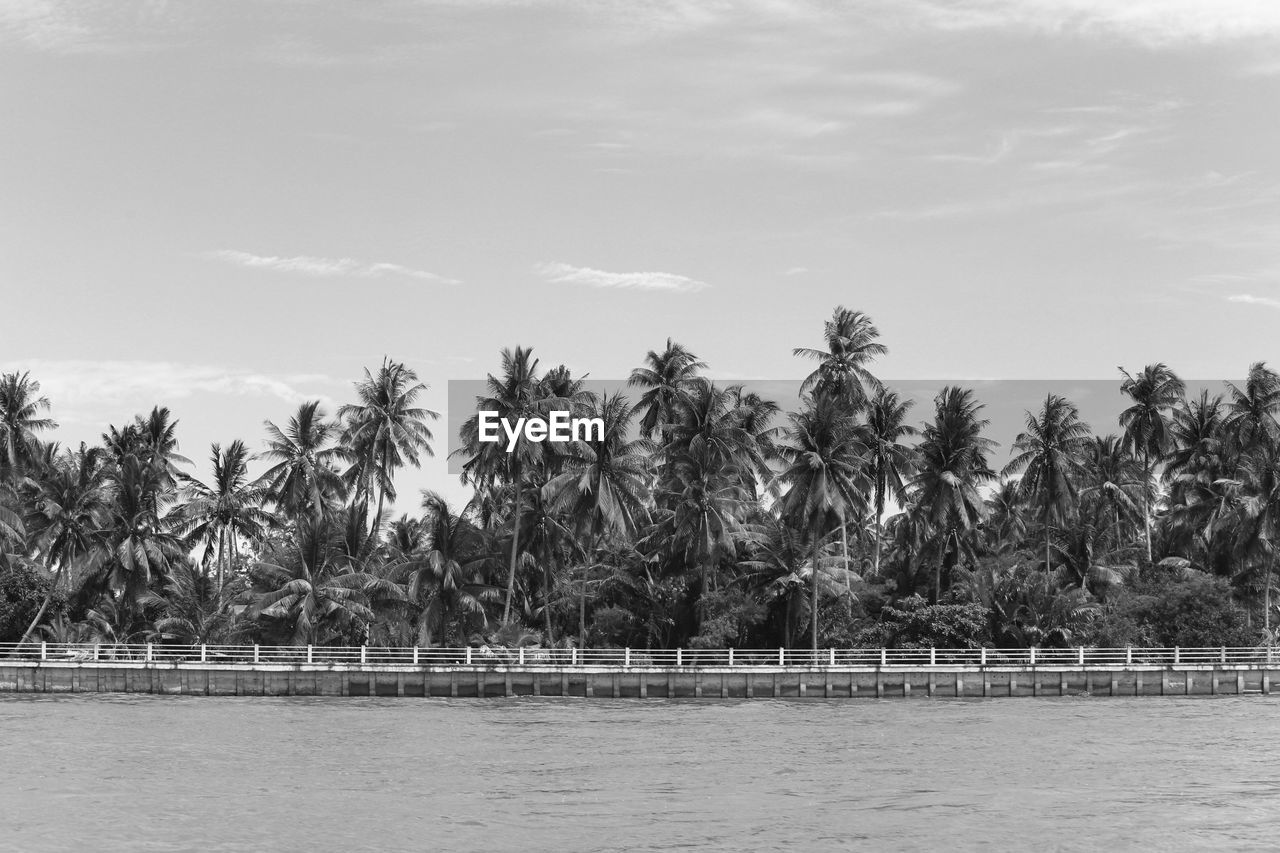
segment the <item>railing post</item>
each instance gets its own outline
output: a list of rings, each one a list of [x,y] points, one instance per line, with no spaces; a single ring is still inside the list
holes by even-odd
[[[829,666],[835,667],[836,663],[836,653],[834,647],[829,650]]]
[[[1125,662],[1125,666],[1132,666],[1132,649],[1131,645],[1126,647]]]
[[[1084,654],[1084,647],[1079,647],[1077,651],[1077,657],[1078,665],[1083,666],[1085,661]]]
[[[683,667],[682,656],[682,649],[677,648],[676,653],[676,667]]]
[[[207,663],[207,644],[201,644],[201,652],[200,663]]]
[[[360,648],[360,663],[363,667],[367,662],[367,645],[362,645]]]
[[[1225,664],[1227,660],[1226,649],[1225,645],[1220,648],[1220,662]]]
[[[518,665],[523,666],[525,662],[525,650],[523,646],[518,649]]]
[[[309,664],[313,663],[313,646],[309,644],[307,647],[307,651],[306,662]]]
[[[152,644],[147,642],[145,649],[145,660],[148,662],[152,661]]]
[[[985,666],[987,662],[987,650],[985,646],[980,648],[980,665]]]
[[[778,666],[785,666],[785,648],[780,647],[778,651]]]
[[[40,657],[41,661],[47,660],[47,642],[43,640],[40,644]]]
[[[936,648],[931,646],[929,652],[929,660],[930,666],[936,665]]]
[[[732,667],[734,664],[734,650],[732,647],[728,649],[728,665]]]
[[[419,665],[419,648],[415,645],[412,651],[412,664],[415,666]]]
[[[1174,647],[1173,654],[1173,661],[1174,665],[1178,665],[1180,662],[1180,647]]]
[[[469,666],[472,664],[472,650],[470,646],[467,646],[465,652],[465,664]],[[574,663],[576,663],[576,650],[577,649],[573,650]]]
[[[630,662],[631,653],[629,647],[624,647],[624,667],[630,667]]]
[[[1034,666],[1036,662],[1035,653],[1035,647],[1033,646],[1028,648],[1029,654],[1029,664]]]
[[[98,662],[100,651],[100,644],[95,643],[93,647],[93,660]]]
[[[880,648],[880,666],[883,667],[887,665],[887,652],[885,648]]]
[[[253,647],[253,652],[252,661],[255,665],[260,662],[260,647],[257,643]]]

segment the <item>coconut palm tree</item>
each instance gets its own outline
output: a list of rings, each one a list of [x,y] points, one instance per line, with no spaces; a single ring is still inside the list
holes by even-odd
[[[1241,455],[1248,455],[1254,448],[1272,446],[1280,442],[1280,426],[1276,421],[1276,414],[1280,409],[1280,375],[1267,368],[1263,361],[1252,364],[1243,388],[1228,382],[1229,398],[1224,425],[1235,453]]]
[[[222,589],[228,563],[238,557],[240,537],[259,541],[275,523],[274,517],[260,506],[267,496],[260,482],[250,481],[248,473],[249,454],[242,441],[236,439],[224,450],[217,442],[211,446],[212,481],[209,485],[185,474],[180,475],[185,501],[174,513],[175,528],[192,545],[204,545],[207,554],[211,552],[216,555],[216,589]]]
[[[422,505],[425,513],[423,521],[424,541],[422,551],[392,564],[390,571],[391,578],[405,585],[408,599],[419,608],[418,644],[429,647],[438,636],[448,643],[450,626],[460,617],[475,619],[481,628],[485,622],[485,604],[498,599],[499,589],[486,581],[493,555],[482,531],[465,518],[454,512],[443,497],[433,492],[424,492]]]
[[[1227,518],[1242,566],[1254,565],[1253,574],[1260,577],[1263,598],[1264,628],[1269,634],[1271,623],[1271,588],[1277,557],[1280,552],[1280,447],[1261,438],[1239,462],[1235,479],[1226,482],[1228,496],[1232,504],[1232,512]]]
[[[900,502],[905,501],[907,480],[914,470],[914,451],[901,440],[917,434],[917,430],[906,422],[907,414],[914,404],[912,400],[900,398],[897,392],[881,387],[870,400],[863,429],[863,440],[867,447],[869,470],[872,483],[875,518],[875,540],[873,556],[873,574],[878,577],[880,570],[882,529],[886,499],[891,495]]]
[[[868,365],[877,357],[888,353],[887,347],[877,341],[880,333],[868,315],[839,306],[824,326],[825,349],[800,347],[793,350],[793,355],[819,362],[817,367],[804,381],[801,391],[836,396],[852,411],[860,409],[866,402],[868,393],[880,389],[880,382],[870,371]]]
[[[640,433],[643,438],[651,439],[655,431],[673,420],[675,408],[683,399],[690,382],[698,377],[698,370],[705,369],[707,365],[681,345],[668,338],[665,349],[661,353],[649,351],[642,366],[634,369],[628,381],[628,385],[645,389],[637,405],[637,410],[643,410],[640,423]]]
[[[785,433],[789,443],[777,449],[785,467],[779,476],[788,488],[781,498],[780,513],[797,529],[807,531],[812,552],[811,619],[811,648],[816,654],[818,643],[818,597],[820,569],[820,549],[823,539],[831,530],[843,527],[853,508],[865,499],[867,483],[863,472],[866,460],[852,418],[836,398],[823,394],[809,399],[801,412],[789,415],[790,424]]]
[[[1091,438],[1088,425],[1082,422],[1074,405],[1058,395],[1049,394],[1039,414],[1026,413],[1026,430],[1017,436],[1013,445],[1014,457],[1004,468],[1002,476],[1021,474],[1020,485],[1025,497],[1039,504],[1044,534],[1045,571],[1052,570],[1050,548],[1053,523],[1064,519],[1073,507],[1077,497],[1077,483],[1084,469],[1083,460]]]
[[[30,377],[28,371],[21,374],[14,372],[0,376],[0,479],[16,482],[29,458],[33,455],[38,440],[36,434],[57,427],[56,422],[49,418],[41,416],[41,412],[48,411],[51,407],[49,400],[40,394],[40,383]]]
[[[417,399],[427,388],[413,371],[401,363],[385,358],[375,378],[366,367],[365,379],[355,385],[359,403],[343,405],[336,414],[346,427],[343,441],[351,450],[354,460],[350,474],[360,492],[367,493],[370,481],[377,490],[377,507],[368,538],[374,537],[381,522],[385,498],[395,501],[394,473],[407,464],[417,468],[421,466],[421,456],[434,456],[431,444],[433,437],[428,423],[439,418],[438,413],[415,405]]]
[[[1017,480],[1004,479],[999,484],[985,500],[987,508],[987,516],[984,528],[986,532],[988,545],[992,551],[999,553],[1014,549],[1020,546],[1027,536],[1027,525],[1025,515],[1025,496]]]
[[[1185,390],[1183,383],[1172,370],[1162,363],[1148,365],[1135,376],[1120,368],[1125,378],[1120,391],[1132,400],[1132,405],[1121,413],[1119,421],[1123,431],[1123,440],[1125,448],[1141,459],[1144,473],[1143,504],[1144,530],[1148,564],[1152,563],[1151,522],[1150,500],[1155,465],[1162,461],[1169,444],[1169,414],[1182,398]]]
[[[580,532],[592,543],[589,554],[594,554],[605,535],[632,535],[647,519],[645,501],[647,493],[649,439],[629,439],[629,431],[636,412],[624,396],[607,394],[593,400],[584,413],[586,417],[599,419],[603,426],[602,434],[590,436],[589,440],[574,442],[562,457],[563,472],[548,483],[546,490],[552,497],[553,506],[565,512],[576,521]],[[579,602],[579,643],[586,643],[586,596],[589,565],[584,563]]]
[[[296,540],[279,546],[269,560],[259,561],[249,571],[255,593],[251,594],[250,617],[278,623],[295,645],[320,645],[335,640],[350,642],[363,635],[375,620],[374,605],[380,599],[405,600],[404,591],[398,584],[370,573],[358,555],[351,554],[351,538],[363,542],[363,515],[357,515],[350,531],[346,519],[308,515],[297,519],[298,535]]]
[[[105,522],[92,548],[82,561],[84,566],[81,593],[93,598],[106,593],[126,612],[138,615],[155,599],[155,588],[165,582],[172,567],[186,558],[187,549],[184,542],[168,528],[162,519],[162,507],[157,501],[167,474],[162,467],[143,461],[131,452],[108,470],[111,499],[105,513]]]
[[[68,451],[28,477],[26,481],[30,494],[28,500],[28,519],[36,553],[43,557],[46,570],[54,572],[53,580],[41,606],[24,635],[24,639],[39,625],[55,592],[60,586],[67,569],[97,548],[101,532],[108,523],[112,494],[107,482],[101,448],[88,448],[82,443],[78,452]]]
[[[345,495],[346,488],[337,468],[338,463],[350,460],[350,453],[344,448],[334,444],[339,432],[337,424],[327,420],[318,400],[302,403],[283,430],[271,421],[264,422],[268,435],[267,449],[262,456],[274,463],[257,482],[265,489],[266,497],[288,516],[300,520],[306,515],[317,517],[323,514],[329,502]]]
[[[986,505],[978,488],[996,477],[988,463],[988,454],[996,444],[981,434],[990,421],[978,417],[984,406],[976,401],[971,390],[948,385],[936,396],[934,420],[925,426],[918,450],[917,473],[913,480],[917,508],[934,533],[937,549],[933,589],[934,602],[940,601],[942,569],[949,554],[959,556],[964,547],[963,535],[975,530],[986,514]]]
[[[1100,536],[1100,544],[1119,550],[1124,540],[1122,526],[1139,518],[1143,474],[1137,461],[1125,451],[1120,438],[1114,435],[1094,438],[1087,448],[1079,494],[1082,501],[1080,515],[1089,515],[1093,524],[1105,533]]]

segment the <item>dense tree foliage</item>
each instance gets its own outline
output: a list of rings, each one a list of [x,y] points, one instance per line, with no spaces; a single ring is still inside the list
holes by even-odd
[[[432,491],[408,502],[396,489],[396,474],[433,453],[435,414],[417,404],[425,387],[411,368],[389,359],[354,384],[352,400],[330,412],[313,400],[260,438],[213,444],[202,467],[179,454],[179,421],[163,406],[106,430],[99,445],[65,449],[53,442],[53,404],[27,372],[0,378],[0,639],[418,645],[496,642],[648,647],[810,647],[851,644],[894,646],[1239,645],[1273,641],[1273,595],[1280,521],[1280,376],[1259,362],[1241,384],[1191,397],[1173,370],[1159,363],[1122,375],[1118,390],[1128,401],[1113,434],[1092,432],[1070,400],[1053,394],[1027,415],[1008,464],[998,474],[984,406],[972,388],[942,387],[920,422],[911,423],[912,402],[874,376],[876,358],[888,352],[869,316],[837,307],[816,345],[793,350],[812,366],[792,412],[737,385],[712,382],[697,354],[672,340],[644,357],[629,379],[636,397],[593,393],[564,366],[546,370],[528,347],[505,349],[475,408],[513,420],[562,412],[603,421],[604,431],[567,442],[485,443],[475,416],[462,427],[458,455],[474,498],[456,507]]]

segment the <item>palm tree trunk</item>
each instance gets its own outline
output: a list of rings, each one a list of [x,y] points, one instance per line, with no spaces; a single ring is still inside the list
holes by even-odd
[[[217,556],[216,567],[216,579],[218,590],[222,588],[224,576],[225,545],[226,537],[226,529],[223,525],[219,531]]]
[[[853,597],[851,585],[851,578],[850,561],[848,548],[847,529],[842,520],[841,527],[842,549],[847,597],[847,606],[849,614],[852,615],[853,609]]]
[[[1264,628],[1268,634],[1268,643],[1270,643],[1270,615],[1271,599],[1270,595],[1271,589],[1271,580],[1276,561],[1276,553],[1273,547],[1270,561],[1267,566],[1266,573],[1264,579]]]
[[[596,545],[593,545],[592,550],[588,555],[588,559],[583,562],[582,577],[579,592],[579,628],[578,639],[580,648],[585,648],[586,622],[585,614],[588,582],[588,578],[591,564],[591,557],[595,552]]]
[[[553,627],[551,612],[553,577],[550,565],[550,555],[544,555],[543,567],[544,575],[544,603],[543,607],[546,636],[546,645],[550,647],[554,644]]]
[[[519,528],[522,503],[522,485],[517,467],[515,487],[514,506],[512,525],[512,544],[502,624],[505,625],[509,622],[512,600],[514,592],[514,585],[518,556]]]
[[[941,576],[947,548],[947,541],[949,537],[949,532],[943,538],[935,567],[934,586],[934,599],[932,603],[936,604],[940,602],[941,588]]]
[[[876,511],[875,542],[873,572],[873,576],[878,578],[880,574],[882,529],[882,520],[883,512],[882,501],[878,499]]]
[[[1148,449],[1144,449],[1143,455],[1145,475],[1143,493],[1143,508],[1145,537],[1148,565],[1152,565],[1153,559],[1151,532],[1150,495],[1152,473]]]
[[[818,649],[818,598],[820,540],[819,531],[815,528],[813,532],[812,561],[811,612],[811,648],[814,654],[815,660]]]
[[[45,596],[40,608],[22,636],[20,643],[25,643],[38,625],[46,612],[54,593],[57,589],[65,567],[65,562],[60,563],[49,589]]]

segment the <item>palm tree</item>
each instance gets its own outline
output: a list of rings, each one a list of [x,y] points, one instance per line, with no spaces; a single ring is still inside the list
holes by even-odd
[[[68,452],[26,479],[30,492],[28,517],[36,551],[43,556],[46,570],[54,572],[53,580],[41,606],[24,635],[24,641],[40,623],[68,567],[89,554],[97,545],[100,532],[108,521],[112,495],[106,480],[106,470],[101,460],[102,452],[99,448],[87,448],[83,443],[78,452]]]
[[[681,345],[668,338],[664,351],[660,353],[653,351],[648,352],[643,366],[633,369],[627,384],[646,389],[640,398],[637,408],[644,411],[640,424],[640,433],[643,438],[650,439],[656,429],[671,422],[677,405],[682,401],[689,385],[707,365]]]
[[[1232,533],[1242,557],[1241,563],[1248,565],[1249,557],[1254,557],[1263,592],[1264,630],[1270,631],[1271,589],[1277,556],[1280,551],[1280,448],[1273,443],[1260,441],[1239,461],[1237,479],[1228,483],[1228,495],[1233,498],[1234,510],[1231,515]]]
[[[843,527],[853,507],[864,499],[866,482],[863,473],[864,459],[852,420],[838,400],[826,394],[808,399],[801,412],[789,414],[790,425],[786,430],[788,444],[778,448],[785,467],[779,476],[789,487],[781,499],[780,512],[796,529],[808,531],[812,553],[811,630],[812,651],[816,653],[818,646],[818,588],[820,572],[820,546],[825,535],[837,526]]]
[[[1027,536],[1027,525],[1024,512],[1025,496],[1017,480],[1004,479],[985,500],[987,511],[987,518],[984,526],[987,536],[988,546],[997,553],[1017,548]]]
[[[520,548],[519,529],[527,473],[543,466],[553,444],[529,441],[521,432],[509,453],[505,442],[480,442],[479,437],[479,415],[468,418],[460,430],[461,447],[455,452],[468,457],[463,467],[463,481],[489,488],[498,477],[512,486],[511,549],[502,624],[509,622]],[[503,349],[501,378],[488,375],[485,396],[476,398],[477,411],[492,413],[511,424],[530,417],[545,418],[551,410],[575,409],[582,402],[578,399],[567,399],[550,393],[538,377],[538,360],[532,357],[532,350],[517,346],[514,350]],[[557,374],[557,385],[561,384],[562,374]]]
[[[942,569],[948,555],[954,551],[958,557],[962,547],[961,534],[974,530],[986,515],[986,505],[979,492],[979,487],[996,476],[989,466],[987,455],[996,443],[980,434],[990,421],[978,417],[984,406],[976,401],[971,390],[948,385],[935,397],[935,419],[924,427],[918,451],[918,472],[912,482],[916,492],[916,506],[936,535],[938,553],[935,567],[933,597],[935,602],[940,601]]]
[[[1004,468],[1002,476],[1023,474],[1020,485],[1027,498],[1039,502],[1044,533],[1045,571],[1051,571],[1050,543],[1053,522],[1065,518],[1077,496],[1077,482],[1083,470],[1082,461],[1090,440],[1089,426],[1080,421],[1077,408],[1059,395],[1049,394],[1039,415],[1026,412],[1026,430],[1016,437],[1013,448],[1016,455]]]
[[[1251,366],[1243,388],[1227,382],[1230,397],[1224,425],[1232,441],[1235,453],[1243,455],[1251,452],[1253,448],[1261,446],[1274,446],[1280,439],[1280,429],[1275,418],[1280,408],[1280,375],[1267,368],[1263,362],[1257,362]]]
[[[1116,549],[1122,544],[1122,523],[1135,521],[1141,512],[1138,507],[1142,491],[1142,472],[1136,460],[1124,450],[1121,439],[1113,434],[1096,438],[1088,445],[1080,491],[1083,502],[1081,514],[1090,513],[1094,524],[1103,527],[1107,534],[1101,538],[1104,545],[1110,540]]]
[[[914,465],[914,452],[900,440],[917,434],[917,430],[905,422],[907,414],[914,404],[912,400],[900,398],[897,392],[881,387],[870,401],[866,414],[866,422],[863,428],[864,441],[868,449],[869,468],[874,495],[875,535],[873,574],[878,577],[880,570],[883,517],[887,497],[891,494],[900,502],[905,500],[906,478],[911,475]]]
[[[40,412],[50,410],[50,401],[40,394],[40,383],[30,378],[28,371],[21,374],[14,372],[0,376],[0,478],[16,481],[29,457],[33,454],[37,439],[36,433],[54,428],[58,425],[52,419],[40,416]]]
[[[320,645],[335,639],[351,641],[366,631],[376,618],[373,608],[377,598],[404,600],[404,592],[398,584],[366,571],[358,555],[350,553],[351,538],[363,541],[363,515],[356,515],[357,524],[352,531],[334,525],[335,518],[309,516],[298,519],[298,540],[277,551],[274,562],[260,561],[249,571],[253,585],[260,590],[252,599],[251,617],[277,620],[288,632],[295,645]]]
[[[202,568],[190,563],[181,563],[174,568],[163,588],[164,612],[155,621],[152,639],[176,641],[187,646],[221,641],[235,620],[230,606],[234,596],[231,588],[214,584]]]
[[[348,450],[332,444],[338,433],[337,426],[326,419],[318,400],[302,403],[283,430],[270,421],[265,422],[268,438],[267,449],[263,455],[276,463],[258,480],[270,500],[288,515],[300,520],[305,512],[316,518],[323,513],[328,501],[345,494],[345,486],[335,465],[349,457]]]
[[[428,387],[419,381],[415,372],[400,363],[385,358],[376,378],[365,368],[365,379],[355,385],[359,403],[344,405],[338,411],[338,416],[346,425],[345,441],[356,458],[351,472],[361,491],[367,491],[366,483],[373,481],[378,493],[377,507],[369,535],[373,539],[381,522],[385,498],[395,501],[394,473],[406,463],[420,468],[421,455],[434,456],[431,444],[433,437],[427,423],[440,418],[437,412],[415,406],[417,399]]]
[[[554,506],[567,512],[593,544],[588,553],[593,555],[606,534],[626,535],[633,533],[647,517],[645,501],[650,443],[647,439],[630,440],[628,434],[635,413],[625,396],[607,393],[588,406],[584,416],[599,419],[603,424],[602,434],[573,444],[562,459],[564,471],[546,485]],[[584,645],[586,634],[586,596],[589,565],[584,563],[579,602],[579,643]]]
[[[880,382],[870,372],[868,365],[875,357],[887,354],[887,347],[877,342],[879,334],[870,317],[860,312],[838,306],[824,326],[825,349],[799,347],[793,350],[793,355],[817,361],[819,366],[804,381],[801,390],[836,396],[853,412],[865,405],[868,390],[879,390]]]
[[[136,615],[156,597],[153,587],[165,583],[172,567],[185,559],[186,546],[162,521],[158,496],[162,493],[161,484],[166,475],[163,469],[141,460],[130,452],[109,471],[111,497],[103,527],[91,551],[84,557],[85,575],[81,588],[82,593],[107,593],[122,605],[122,611]]]
[[[216,589],[222,589],[228,560],[238,558],[240,537],[259,541],[274,523],[274,517],[260,507],[266,492],[259,482],[250,482],[247,469],[249,454],[243,443],[237,438],[224,450],[216,443],[211,447],[212,484],[208,485],[190,476],[181,475],[185,500],[175,513],[177,528],[192,545],[201,544],[216,553]]]
[[[443,497],[433,492],[423,492],[424,544],[421,552],[393,563],[390,576],[406,586],[408,599],[420,607],[418,644],[430,647],[434,636],[449,641],[449,626],[459,617],[475,616],[484,624],[485,603],[497,599],[497,589],[486,581],[486,573],[491,560],[491,554],[483,533],[468,520],[453,511]]]
[[[1124,431],[1123,438],[1125,448],[1141,458],[1144,472],[1143,505],[1144,527],[1148,565],[1152,560],[1150,494],[1152,487],[1154,465],[1162,460],[1169,443],[1168,412],[1183,398],[1184,383],[1163,362],[1146,366],[1136,377],[1119,368],[1125,378],[1120,393],[1128,395],[1133,402],[1131,406],[1121,413],[1119,421]]]

